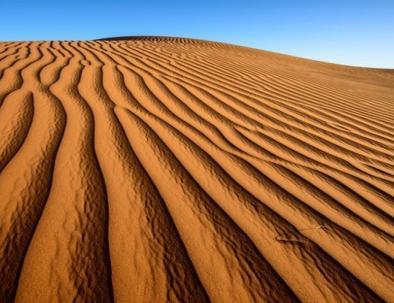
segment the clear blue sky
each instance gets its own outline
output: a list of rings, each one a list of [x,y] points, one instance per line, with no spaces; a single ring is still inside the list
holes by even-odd
[[[60,40],[81,40],[124,35],[164,35],[190,37],[221,41],[331,62],[353,65],[394,68],[394,0],[237,0],[184,0],[180,1],[162,0],[54,0],[50,1],[36,0],[0,0],[0,41],[53,39]]]

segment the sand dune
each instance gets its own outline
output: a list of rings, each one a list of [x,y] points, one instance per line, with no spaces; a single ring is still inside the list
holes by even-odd
[[[141,37],[132,39],[83,42],[1,42],[0,48],[0,302],[378,302],[394,302],[394,197],[394,71],[335,65],[225,44],[178,38]]]

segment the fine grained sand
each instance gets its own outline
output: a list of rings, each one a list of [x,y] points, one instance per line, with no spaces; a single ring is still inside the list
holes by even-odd
[[[219,43],[176,38],[143,37],[126,40],[83,42],[0,42],[0,302],[383,302],[394,302],[393,280],[394,230],[394,71],[340,66]]]

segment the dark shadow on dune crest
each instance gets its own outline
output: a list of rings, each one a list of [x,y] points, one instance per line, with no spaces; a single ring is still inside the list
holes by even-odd
[[[209,40],[205,40],[194,38],[179,37],[173,36],[169,36],[141,35],[137,35],[135,36],[121,36],[102,38],[94,39],[94,41],[105,41],[124,40],[159,40],[157,39],[164,40],[170,40],[179,39],[187,40],[204,41],[208,41]]]

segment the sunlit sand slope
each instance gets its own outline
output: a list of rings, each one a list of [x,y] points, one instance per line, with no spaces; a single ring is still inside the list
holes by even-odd
[[[393,266],[394,246],[394,72],[334,65],[219,43],[176,38],[143,37],[138,39],[88,42],[0,42],[0,302],[347,302],[394,302]]]

